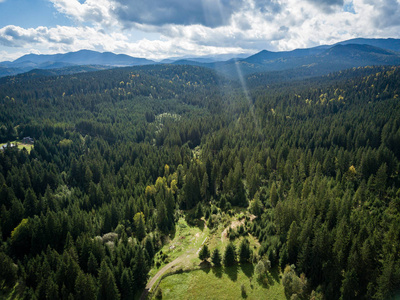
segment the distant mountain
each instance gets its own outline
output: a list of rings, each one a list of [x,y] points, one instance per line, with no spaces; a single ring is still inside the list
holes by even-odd
[[[318,54],[323,52],[324,50],[329,49],[330,46],[320,46],[316,47],[303,49],[297,49],[290,51],[273,52],[265,50],[262,51],[242,60],[248,63],[259,63],[271,61],[281,59],[293,58],[309,56]]]
[[[240,54],[221,54],[211,55],[192,57],[188,56],[178,57],[173,57],[165,59],[160,61],[160,63],[170,64],[172,63],[176,63],[180,64],[185,61],[191,62],[202,63],[210,63],[223,62],[234,59],[241,59],[249,57],[249,53],[242,53]]]
[[[110,52],[106,52],[102,53],[94,51],[88,50],[79,50],[81,51],[67,53],[63,54],[47,55],[43,55],[31,54],[25,55],[14,61],[14,63],[27,62],[32,62],[38,64],[42,64],[48,62],[59,62],[68,63],[76,65],[94,65],[117,66],[130,66],[137,65],[154,64],[154,61],[148,60],[144,58],[137,58],[122,54],[115,54]]]
[[[296,70],[296,74],[307,74],[311,76],[315,76],[350,68],[372,65],[400,65],[400,53],[368,45],[354,44],[339,44],[329,47],[321,47],[306,49],[301,49],[285,52],[278,52],[262,51],[245,59],[230,62],[213,64],[208,66],[214,68],[227,76],[234,77],[256,73],[281,71],[290,70]],[[239,67],[241,74],[238,74]]]
[[[27,54],[12,62],[0,62],[0,77],[28,72],[34,69],[54,70],[50,72],[34,72],[45,74],[72,74],[72,72],[85,72],[103,68],[160,64],[193,65],[214,69],[230,77],[266,72],[279,72],[294,69],[296,74],[309,74],[303,76],[316,76],[348,68],[372,65],[400,65],[400,39],[367,39],[359,38],[340,42],[333,45],[324,45],[316,47],[277,52],[263,50],[251,56],[230,54],[214,55],[198,57],[191,57],[171,58],[156,62],[142,58],[137,58],[126,55],[107,52],[103,53],[88,50],[84,50],[62,54],[46,55]],[[73,68],[77,66],[93,66],[88,68]]]
[[[359,44],[364,45],[368,45],[393,51],[400,52],[400,39],[395,39],[391,38],[385,39],[373,39],[355,38],[357,39],[352,39],[337,43],[336,45]]]
[[[75,66],[97,66],[89,69],[100,69],[97,67],[103,65],[102,69],[111,67],[133,66],[153,64],[156,62],[142,58],[137,58],[126,55],[107,52],[102,53],[88,50],[81,50],[79,51],[62,54],[46,55],[29,54],[21,57],[12,62],[4,62],[0,63],[0,77],[5,76],[28,72],[34,69],[43,69],[47,70],[54,69],[62,69]],[[76,70],[82,70],[82,68],[77,68]],[[73,68],[68,70],[74,70]]]

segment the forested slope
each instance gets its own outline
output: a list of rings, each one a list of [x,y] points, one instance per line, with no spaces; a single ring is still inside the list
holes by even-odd
[[[14,293],[25,298],[60,298],[64,299],[129,298],[143,290],[155,254],[162,245],[164,235],[173,232],[178,210],[185,210],[188,219],[197,218],[200,210],[211,228],[219,219],[216,207],[227,212],[234,206],[248,207],[257,217],[248,228],[261,242],[260,256],[266,255],[273,266],[295,265],[294,277],[303,273],[309,282],[304,290],[287,289],[287,294],[299,293],[304,298],[311,294],[329,299],[388,299],[398,291],[400,280],[400,183],[398,174],[400,154],[400,69],[395,67],[360,68],[310,80],[281,84],[267,85],[262,74],[250,78],[251,91],[244,92],[239,83],[227,81],[208,69],[186,66],[146,66],[55,77],[44,77],[31,74],[1,79],[0,87],[0,140],[5,142],[28,136],[36,140],[31,152],[10,147],[0,152],[1,239],[2,286],[8,294],[17,282]]]

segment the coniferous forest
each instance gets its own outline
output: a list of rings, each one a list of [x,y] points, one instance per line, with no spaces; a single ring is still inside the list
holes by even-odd
[[[32,137],[35,143],[30,151],[9,146],[0,151],[0,296],[12,292],[20,299],[128,299],[139,298],[149,278],[148,274],[167,236],[173,235],[178,219],[183,216],[190,222],[202,218],[210,229],[217,225],[221,214],[231,214],[236,208],[248,211],[255,217],[245,223],[245,231],[257,238],[260,248],[254,256],[266,258],[273,267],[285,272],[283,285],[289,300],[297,287],[284,282],[308,282],[298,297],[306,299],[392,299],[400,294],[400,67],[370,67],[356,68],[320,77],[294,80],[284,79],[268,85],[263,73],[250,75],[244,84],[205,68],[185,65],[158,65],[132,68],[125,68],[62,76],[41,76],[33,73],[0,79],[0,144]],[[247,261],[250,256],[241,250],[240,261]],[[206,260],[211,253],[201,253]]]

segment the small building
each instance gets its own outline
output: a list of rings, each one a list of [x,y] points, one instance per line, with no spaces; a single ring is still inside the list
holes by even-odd
[[[17,145],[13,143],[9,143],[11,144],[5,144],[1,146],[0,145],[0,149],[1,151],[6,149],[9,145],[10,149],[12,147],[16,147]]]
[[[30,137],[25,137],[22,139],[22,143],[25,144],[34,144],[34,139]]]

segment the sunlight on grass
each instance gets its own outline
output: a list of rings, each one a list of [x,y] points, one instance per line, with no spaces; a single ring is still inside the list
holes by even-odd
[[[227,268],[220,267],[216,268],[198,270],[186,273],[178,274],[169,276],[163,279],[160,285],[164,299],[238,299],[242,298],[251,299],[286,299],[283,286],[281,285],[279,276],[277,276],[277,271],[272,273],[268,278],[268,284],[261,283],[254,277],[254,268],[250,263],[240,267],[240,265]],[[242,294],[242,284],[244,287],[245,294]]]
[[[17,141],[13,141],[11,142],[10,143],[10,144],[14,144],[17,143],[17,146],[19,150],[23,150],[21,149],[25,148],[29,154],[30,152],[34,146],[33,144],[21,144],[21,143]],[[0,143],[0,147],[5,146],[8,144],[6,143],[2,143],[1,145]]]
[[[194,259],[198,257],[196,253],[201,246],[206,237],[208,237],[209,232],[208,228],[205,228],[201,226],[190,226],[184,218],[180,218],[176,225],[176,229],[175,233],[170,241],[164,245],[157,255],[155,259],[161,262],[158,268],[156,264],[150,272],[150,277],[154,276],[163,266],[177,258],[183,255],[187,255],[187,259],[182,261],[182,267],[187,267],[191,266],[198,262]],[[161,258],[161,252],[167,257],[164,261]]]

